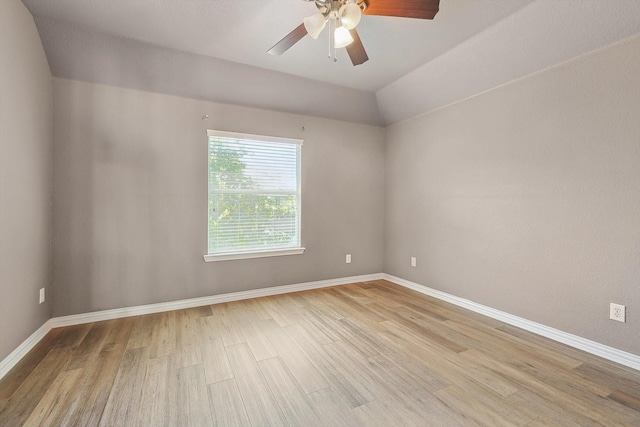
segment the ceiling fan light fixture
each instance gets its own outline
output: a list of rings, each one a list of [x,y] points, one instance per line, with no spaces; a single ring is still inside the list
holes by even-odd
[[[355,41],[347,28],[343,26],[340,26],[335,29],[334,35],[335,33],[335,48],[343,48],[349,45]]]
[[[314,39],[318,39],[320,34],[326,26],[326,19],[324,15],[319,13],[303,19],[304,26],[308,34]]]
[[[299,25],[267,51],[270,55],[279,56],[308,35],[314,39],[318,39],[325,26],[329,23],[329,57],[333,62],[337,61],[336,48],[346,48],[346,51],[354,66],[360,65],[369,60],[360,37],[356,29],[364,14],[377,16],[422,19],[433,19],[439,10],[440,0],[303,0],[309,2],[313,2],[320,13],[303,19],[303,23]]]
[[[348,3],[340,8],[339,14],[343,26],[348,30],[354,29],[359,23],[361,19],[362,12],[359,6],[355,3]]]

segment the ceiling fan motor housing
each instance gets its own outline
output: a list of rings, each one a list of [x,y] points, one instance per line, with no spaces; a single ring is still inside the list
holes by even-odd
[[[364,12],[367,8],[367,4],[365,0],[308,0],[306,1],[314,1],[317,7],[321,13],[326,14],[333,11],[338,11],[342,7],[348,4],[356,4]]]

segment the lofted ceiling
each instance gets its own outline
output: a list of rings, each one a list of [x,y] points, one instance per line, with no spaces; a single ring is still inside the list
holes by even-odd
[[[276,57],[266,54],[267,50],[308,16],[317,12],[314,3],[301,0],[22,0],[35,17],[54,76],[84,80],[173,94],[379,125],[386,125],[447,104],[620,40],[640,33],[640,0],[440,0],[440,11],[434,20],[364,16],[357,30],[371,59],[355,68],[342,48],[336,64],[328,60],[328,30],[317,40],[306,37],[282,56]],[[293,92],[304,99],[294,99]]]

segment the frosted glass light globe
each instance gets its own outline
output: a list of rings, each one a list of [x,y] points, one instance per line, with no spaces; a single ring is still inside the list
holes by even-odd
[[[343,26],[336,28],[335,33],[335,48],[342,48],[347,46],[351,44],[354,40],[350,33],[348,29]]]
[[[360,21],[362,15],[362,11],[358,5],[354,3],[350,3],[341,7],[339,13],[342,24],[346,29],[350,30],[356,28]]]

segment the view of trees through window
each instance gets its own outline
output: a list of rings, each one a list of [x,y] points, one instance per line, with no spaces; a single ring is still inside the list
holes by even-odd
[[[214,253],[246,250],[273,249],[297,244],[297,200],[295,187],[290,192],[268,188],[274,180],[272,176],[265,180],[267,184],[261,185],[261,175],[252,176],[247,167],[252,163],[251,153],[240,144],[232,148],[225,144],[218,144],[210,139],[209,148],[209,253]],[[265,171],[264,158],[252,161],[261,168],[260,173],[270,175]],[[282,165],[275,165],[275,174],[281,173]],[[295,162],[293,171],[295,180]]]

